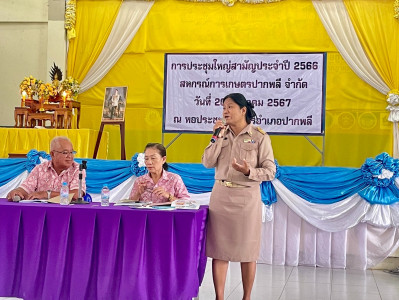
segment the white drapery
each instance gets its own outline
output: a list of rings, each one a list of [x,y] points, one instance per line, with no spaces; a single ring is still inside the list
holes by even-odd
[[[376,204],[372,205],[359,196],[359,194],[355,194],[345,199],[335,203],[329,204],[319,204],[309,202],[287,189],[278,179],[273,179],[273,185],[279,200],[283,201],[292,211],[309,223],[319,229],[330,232],[337,232],[351,228],[360,223],[366,222],[377,227],[382,227],[386,228],[393,227],[399,227],[399,203],[388,205],[384,205]]]
[[[284,265],[295,266],[302,265],[335,268],[360,269],[362,270],[373,267],[395,251],[399,245],[399,232],[397,227],[384,228],[375,226],[367,223],[359,223],[352,228],[336,232],[330,232],[324,231],[313,226],[300,217],[292,210],[278,196],[278,201],[274,204],[274,216],[273,220],[262,224],[262,235],[260,256],[258,262],[276,265]]]
[[[287,265],[294,266],[303,265],[335,268],[366,269],[375,266],[392,253],[399,247],[399,204],[387,205],[372,205],[364,200],[357,194],[333,204],[317,204],[308,202],[287,189],[278,179],[274,179],[272,183],[276,191],[278,202],[273,204],[273,219],[263,223],[261,247],[259,262],[278,265]]]
[[[0,197],[2,198],[6,198],[7,194],[12,190],[18,187],[27,177],[29,173],[27,172],[29,171],[25,171],[4,185],[0,186]]]
[[[103,78],[119,59],[131,42],[151,8],[154,2],[152,1],[140,1],[124,0],[121,6],[113,27],[107,40],[99,56],[82,81],[80,87],[80,93],[82,93],[95,85]]]
[[[328,34],[331,39],[344,59],[350,67],[360,78],[385,95],[391,90],[388,87],[376,71],[370,62],[360,43],[345,6],[342,0],[323,0],[321,1],[312,1],[316,11]]]
[[[331,39],[343,58],[354,72],[363,80],[383,94],[387,95],[390,89],[375,70],[364,51],[358,38],[345,6],[342,0],[314,0],[312,2],[319,17]],[[398,123],[395,119],[393,123],[393,158],[399,158],[399,142]]]

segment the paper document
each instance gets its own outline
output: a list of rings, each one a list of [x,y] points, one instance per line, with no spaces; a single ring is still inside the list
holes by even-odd
[[[119,203],[114,203],[114,206],[127,206],[142,207],[147,206],[147,203],[132,202],[130,203],[124,202],[126,203],[121,203],[117,202]]]
[[[60,196],[56,196],[56,197],[51,198],[48,200],[46,200],[50,203],[58,203],[59,205],[60,201]],[[70,203],[72,199],[74,194],[72,193],[70,193],[68,198],[69,200]]]
[[[198,210],[200,206],[200,204],[193,200],[184,200],[178,199],[174,201],[173,201],[171,205],[173,208],[178,209],[185,209]]]
[[[114,206],[141,206],[147,203],[141,203],[136,200],[125,199],[121,199],[123,200],[120,200],[114,203]]]
[[[48,203],[48,202],[47,198],[46,200],[36,199],[31,199],[29,200],[21,200],[17,202],[22,203]]]

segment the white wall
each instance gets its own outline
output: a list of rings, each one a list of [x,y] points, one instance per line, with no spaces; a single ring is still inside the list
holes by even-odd
[[[64,18],[65,4],[64,0],[16,0],[12,1],[0,0],[0,113],[0,126],[14,126],[14,106],[20,106],[19,84],[25,76],[32,75],[46,82],[50,82],[49,73],[51,65],[55,62],[61,69],[65,76],[66,52],[66,48],[64,24]]]

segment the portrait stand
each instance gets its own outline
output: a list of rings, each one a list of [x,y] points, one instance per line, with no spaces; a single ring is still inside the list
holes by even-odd
[[[101,124],[96,143],[93,156],[93,159],[96,159],[101,139],[104,127],[104,125],[119,125],[120,127],[121,148],[121,160],[126,160],[125,143],[125,122],[123,121],[118,121],[112,122],[109,121],[105,122],[101,122]]]
[[[127,87],[121,86],[115,87],[106,87],[104,95],[104,99],[101,124],[97,139],[93,157],[95,159],[97,156],[101,138],[105,124],[116,125],[120,125],[121,149],[121,160],[126,160],[125,145],[125,116],[127,93]]]

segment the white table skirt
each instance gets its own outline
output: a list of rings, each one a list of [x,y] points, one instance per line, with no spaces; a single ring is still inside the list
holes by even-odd
[[[365,223],[360,223],[349,229],[337,232],[329,232],[318,229],[304,220],[295,213],[279,198],[277,203],[273,204],[273,220],[263,223],[263,226],[260,257],[258,262],[276,265],[283,265],[296,266],[300,265],[315,266],[333,268],[366,269],[374,266],[379,263],[396,250],[399,245],[399,233],[397,227],[383,228]]]

